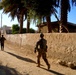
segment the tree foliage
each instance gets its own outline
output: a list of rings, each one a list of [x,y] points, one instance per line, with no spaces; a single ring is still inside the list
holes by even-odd
[[[32,0],[32,5],[31,3],[32,7],[33,12],[34,10],[35,15],[37,15],[37,18],[40,19],[40,21],[38,20],[35,21],[43,22],[41,20],[44,18],[46,17],[48,29],[49,32],[53,31],[51,30],[51,26],[50,22],[51,22],[50,18],[51,14],[53,14],[57,12],[56,10],[56,6],[57,8],[59,6],[59,2],[58,1],[60,0]],[[36,16],[35,17],[36,19]]]
[[[18,24],[14,24],[13,26],[12,24],[12,33],[15,34],[19,33],[19,28]]]
[[[58,6],[58,2],[57,1],[59,0],[2,0],[2,5],[4,12],[5,13],[9,13],[9,16],[11,16],[13,20],[16,16],[17,17],[19,22],[20,22],[20,33],[22,33],[23,24],[23,20],[25,20],[23,19],[25,15],[25,19],[27,18],[28,23],[27,21],[28,25],[27,23],[28,26],[27,26],[29,30],[29,26],[30,22],[29,24],[30,20],[28,19],[32,18],[34,18],[30,16],[30,12],[33,11],[34,12],[33,16],[37,17],[36,16],[38,17],[35,19],[40,19],[40,20],[45,17],[49,15],[50,17],[50,14],[54,12],[55,11],[57,10],[54,8]]]
[[[61,16],[62,15],[61,17],[68,16],[67,15],[67,11],[70,11],[70,2],[69,4],[70,0],[65,0],[67,1],[61,0],[2,0],[2,2],[0,4],[0,9],[3,9],[3,12],[7,14],[8,12],[10,17],[11,15],[11,17],[13,21],[16,16],[18,20],[18,21],[20,24],[20,26],[19,33],[23,33],[23,22],[26,18],[27,20],[27,24],[28,22],[27,27],[29,33],[30,31],[29,30],[30,24],[30,20],[32,20],[32,19],[36,22],[42,23],[40,22],[42,22],[45,17],[47,21],[48,31],[51,32],[52,27],[51,26],[51,22],[50,24],[51,20],[50,17],[52,14],[56,14],[57,12],[56,7],[59,7],[59,2],[63,3],[62,4],[62,7],[61,8],[63,12],[61,12]],[[76,5],[76,0],[71,0],[72,2],[72,4]],[[61,18],[62,19],[62,21],[64,20],[68,20],[66,18],[68,17],[65,17],[65,19]]]
[[[19,32],[22,33],[23,23],[25,17],[26,20],[27,16],[27,8],[25,7],[26,3],[25,0],[2,0],[1,5],[3,9],[3,12],[7,14],[8,12],[10,17],[11,15],[11,17],[13,21],[15,17],[17,17],[18,21],[20,24],[20,28]]]
[[[19,28],[21,28],[17,25],[19,24],[13,24],[12,27],[12,34],[18,34],[19,32]],[[30,28],[29,31],[31,33],[35,33],[35,30],[32,28]],[[26,28],[23,28],[22,31],[22,33],[26,33]]]

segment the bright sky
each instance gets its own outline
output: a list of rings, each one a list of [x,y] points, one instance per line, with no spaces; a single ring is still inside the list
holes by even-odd
[[[8,17],[8,14],[2,14],[2,26],[4,25],[11,26],[14,24],[18,24],[18,22],[16,18],[13,20],[15,21],[11,21],[11,17]],[[76,24],[76,7],[72,7],[71,11],[68,15],[68,21]],[[31,23],[30,27],[34,29],[37,29],[36,25],[32,23]],[[52,21],[56,21],[56,19],[53,15],[52,17]],[[24,27],[26,27],[26,20],[24,23]],[[0,16],[0,25],[1,25],[1,15]],[[0,15],[2,12],[0,9],[0,11]],[[60,16],[59,14],[58,17]],[[1,26],[0,26],[0,27],[1,27]]]

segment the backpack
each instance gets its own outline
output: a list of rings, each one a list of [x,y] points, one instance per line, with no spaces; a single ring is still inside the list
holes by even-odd
[[[40,39],[40,48],[46,51],[47,51],[47,41],[44,39]]]

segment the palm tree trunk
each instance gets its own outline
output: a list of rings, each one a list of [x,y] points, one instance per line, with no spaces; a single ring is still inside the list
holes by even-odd
[[[20,28],[19,33],[22,34],[23,24],[23,15],[21,13],[20,18]]]
[[[28,19],[27,20],[27,26],[26,33],[27,33],[31,32],[29,31],[30,27],[30,23]]]
[[[52,31],[51,21],[50,16],[46,16],[47,24],[48,29],[48,33],[51,33]]]
[[[65,29],[63,27],[67,28],[68,27],[67,24],[67,19],[68,11],[67,13],[68,9],[67,11],[68,7],[68,3],[67,2],[68,0],[63,1],[65,0],[61,0],[61,20],[60,24],[61,22],[60,27],[61,28],[60,31],[63,32],[65,32]],[[62,30],[63,31],[61,31],[61,30]]]

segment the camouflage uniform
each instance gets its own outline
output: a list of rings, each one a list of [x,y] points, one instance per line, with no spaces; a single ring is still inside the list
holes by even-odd
[[[38,53],[37,59],[38,67],[40,67],[40,61],[41,55],[43,59],[48,67],[48,70],[50,68],[50,64],[49,64],[46,56],[47,48],[47,44],[46,46],[47,42],[43,37],[44,36],[40,36],[41,38],[36,44],[35,51],[35,53],[37,49]],[[42,33],[41,35],[43,35]]]

